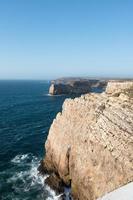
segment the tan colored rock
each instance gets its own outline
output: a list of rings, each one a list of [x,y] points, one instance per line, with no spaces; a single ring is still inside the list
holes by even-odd
[[[72,193],[75,200],[95,200],[99,197],[103,196],[104,194],[113,190],[129,182],[133,181],[133,98],[130,98],[125,95],[124,96],[120,95],[117,97],[103,93],[101,94],[91,94],[83,95],[82,97],[73,99],[67,99],[64,103],[62,113],[59,113],[53,123],[50,129],[46,144],[46,155],[43,164],[48,171],[52,171],[58,173],[61,179],[68,185],[71,181]],[[111,91],[110,85],[108,87],[112,93],[113,89]]]
[[[133,81],[110,81],[110,83],[109,81],[106,89],[106,93],[111,94],[115,93],[115,94],[123,92],[127,91],[125,90],[133,89]]]
[[[54,95],[55,91],[55,87],[54,84],[51,84],[50,88],[49,89],[49,94]]]

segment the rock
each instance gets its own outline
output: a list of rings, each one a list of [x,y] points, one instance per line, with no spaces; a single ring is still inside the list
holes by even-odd
[[[64,192],[64,188],[65,186],[62,180],[58,175],[58,174],[53,173],[48,177],[46,178],[45,183],[50,186],[50,188],[57,192],[58,194],[59,192],[59,194]]]
[[[62,79],[58,79],[54,81],[51,82],[51,85],[49,90],[49,94],[53,95],[57,95],[66,94],[73,95],[71,94],[77,95],[89,93],[90,91],[94,89],[98,91],[104,90],[106,86],[107,82],[108,81],[100,80],[87,79],[73,78],[66,78]]]
[[[132,90],[133,93],[133,81],[129,80],[131,81],[124,81],[120,80],[122,81],[109,81],[106,89],[106,93],[111,94],[117,94],[118,95],[123,92],[125,93],[126,91],[129,92],[129,90]]]
[[[49,89],[49,94],[54,95],[55,93],[55,85],[53,84],[52,83]]]
[[[75,99],[68,99],[64,102],[62,111],[54,121],[50,129],[48,137],[45,145],[46,151],[46,155],[42,163],[42,167],[51,173],[57,174],[66,185],[71,185],[72,193],[74,200],[94,200],[115,189],[129,182],[133,181],[133,98],[127,94],[120,94],[116,96],[113,95],[115,88],[115,83],[112,84],[113,89],[111,89],[111,82],[107,88],[106,93],[98,94],[91,93]],[[126,92],[129,89],[126,85]]]

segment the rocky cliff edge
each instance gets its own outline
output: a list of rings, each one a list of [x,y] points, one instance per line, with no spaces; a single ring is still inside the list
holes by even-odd
[[[106,93],[98,94],[87,94],[75,99],[66,99],[63,105],[62,113],[58,113],[51,126],[45,147],[46,149],[46,155],[42,163],[42,166],[45,172],[49,172],[52,177],[54,173],[61,181],[67,185],[71,185],[73,198],[76,200],[94,200],[115,189],[129,182],[133,181],[133,107],[132,86],[124,88],[115,95],[117,89],[112,81],[112,86],[111,83],[107,86]],[[113,86],[115,89],[110,90]],[[123,87],[122,82],[120,87]]]

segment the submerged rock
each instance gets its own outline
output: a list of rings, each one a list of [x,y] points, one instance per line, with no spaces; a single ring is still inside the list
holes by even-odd
[[[133,181],[133,98],[127,94],[128,88],[126,88],[126,93],[123,92],[118,95],[112,95],[112,93],[107,91],[101,94],[86,94],[79,98],[71,99],[66,99],[63,105],[62,113],[58,114],[51,127],[49,133],[46,143],[46,155],[42,163],[42,167],[51,173],[57,174],[65,185],[71,185],[73,198],[76,200],[94,200],[115,189],[129,182]]]

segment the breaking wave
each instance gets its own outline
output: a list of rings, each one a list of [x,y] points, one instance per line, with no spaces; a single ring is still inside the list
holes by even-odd
[[[48,186],[44,184],[45,177],[38,175],[37,169],[40,161],[42,157],[44,151],[43,146],[46,140],[48,133],[49,128],[53,120],[58,112],[61,111],[62,104],[66,97],[64,96],[56,97],[51,97],[47,96],[49,88],[49,82],[44,82],[40,85],[40,81],[0,81],[0,93],[1,91],[0,100],[0,200],[56,200],[60,198]]]
[[[35,156],[31,154],[26,154],[22,155],[18,155],[14,157],[11,161],[12,167],[10,170],[11,171],[5,171],[3,175],[6,175],[8,177],[6,183],[8,188],[10,188],[10,190],[8,189],[8,195],[2,194],[2,200],[26,200],[30,199],[29,197],[33,196],[32,200],[58,200],[60,199],[60,195],[56,195],[56,193],[47,186],[44,182],[44,181],[47,177],[47,175],[45,176],[38,174],[38,170],[37,169],[39,165],[39,159]],[[3,174],[0,174],[1,177],[2,175]]]

